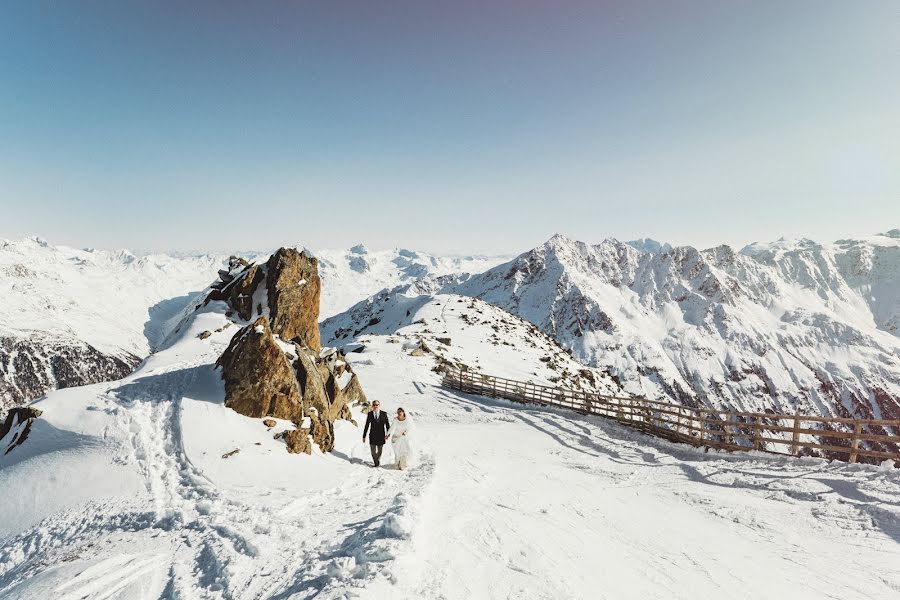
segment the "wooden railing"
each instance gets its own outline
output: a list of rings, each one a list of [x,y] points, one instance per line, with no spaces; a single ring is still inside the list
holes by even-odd
[[[528,383],[449,367],[444,371],[443,386],[468,393],[526,403],[561,407],[582,413],[602,416],[642,431],[674,441],[700,446],[739,451],[758,450],[777,454],[817,456],[851,462],[878,462],[891,458],[900,463],[900,419],[860,419],[806,415],[729,411],[706,408],[695,408],[637,397],[612,396]]]

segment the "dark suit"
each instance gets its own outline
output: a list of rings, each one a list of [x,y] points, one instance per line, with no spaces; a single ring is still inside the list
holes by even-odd
[[[369,436],[370,447],[373,459],[374,465],[379,467],[383,446],[390,428],[390,424],[387,415],[384,411],[380,411],[377,419],[375,418],[374,411],[368,413],[364,429],[363,437],[364,441],[371,426],[371,432]]]

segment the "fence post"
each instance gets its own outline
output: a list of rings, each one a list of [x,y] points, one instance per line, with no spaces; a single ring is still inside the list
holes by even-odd
[[[799,405],[795,410],[795,412],[792,433],[792,440],[791,451],[792,455],[797,456],[799,453],[800,445],[799,447],[800,425]]]
[[[754,450],[760,450],[762,445],[761,438],[761,428],[760,430],[761,423],[761,419],[755,416],[751,418],[751,424],[753,431],[752,436],[753,442],[753,446]]]
[[[704,438],[704,434],[706,422],[706,418],[705,417],[706,411],[700,409],[699,414],[699,421],[698,442],[701,447],[703,444]]]
[[[462,369],[459,369],[459,389],[464,392],[463,381],[463,373]]]
[[[849,461],[852,464],[856,463],[857,459],[858,449],[859,443],[860,441],[858,436],[861,434],[862,426],[862,422],[857,422],[854,429],[854,436],[852,439],[851,447],[851,451]]]

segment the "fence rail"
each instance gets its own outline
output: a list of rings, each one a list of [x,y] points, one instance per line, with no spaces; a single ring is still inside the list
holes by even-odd
[[[524,403],[562,407],[582,413],[602,416],[653,435],[694,445],[738,451],[758,450],[777,454],[818,456],[850,462],[878,462],[891,458],[900,463],[900,419],[861,419],[767,412],[725,411],[708,408],[695,408],[637,397],[613,396],[523,382],[452,367],[444,371],[443,386],[469,393]]]

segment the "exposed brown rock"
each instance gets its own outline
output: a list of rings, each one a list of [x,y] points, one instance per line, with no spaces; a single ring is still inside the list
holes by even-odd
[[[282,436],[286,443],[287,447],[289,453],[300,453],[311,454],[312,450],[312,446],[309,440],[310,430],[305,427],[300,429],[285,431]]]
[[[303,418],[303,407],[299,388],[290,363],[274,339],[267,317],[262,316],[233,336],[229,346],[216,363],[222,368],[226,394],[225,405],[246,416],[259,418],[269,416],[300,422]]]
[[[213,333],[207,330],[202,332],[198,335],[199,339],[203,340],[209,338],[212,334]]]
[[[320,293],[320,284],[317,259],[291,248],[281,248],[271,256],[267,264],[267,275],[266,280],[269,310],[273,331],[285,340],[295,341],[318,352],[321,346],[318,322]]]
[[[240,448],[236,448],[222,455],[222,459],[226,459],[240,452]]]
[[[270,428],[274,427],[278,424],[277,423],[274,419],[270,418],[263,419],[263,423],[266,427]]]

